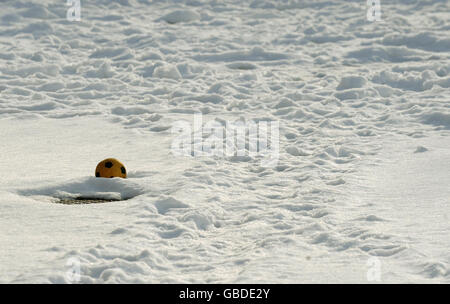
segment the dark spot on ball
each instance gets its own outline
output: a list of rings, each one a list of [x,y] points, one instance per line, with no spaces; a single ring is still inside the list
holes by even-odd
[[[113,165],[113,163],[109,161],[105,163],[105,167],[107,168],[111,168]]]
[[[100,177],[100,173],[98,172],[96,172],[96,177]]]
[[[126,174],[126,170],[122,165],[121,170],[122,174]]]

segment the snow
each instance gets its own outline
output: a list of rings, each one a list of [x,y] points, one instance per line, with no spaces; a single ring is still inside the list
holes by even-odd
[[[200,19],[200,15],[194,11],[190,10],[176,10],[164,16],[159,19],[167,22],[171,24],[179,23],[184,22],[189,22],[194,21]]]
[[[368,22],[366,1],[257,0],[253,1],[159,0],[81,1],[81,21],[68,22],[66,1],[2,1],[0,3],[0,139],[0,282],[76,283],[69,274],[74,261],[80,265],[80,283],[144,282],[149,283],[450,283],[449,203],[450,193],[450,70],[449,1],[381,1],[382,21]],[[210,126],[222,126],[232,122],[279,123],[279,141],[271,141],[267,153],[279,147],[279,156],[267,165],[262,154],[201,156],[194,146],[202,141],[218,143]],[[117,158],[127,166],[128,179],[100,179],[93,177],[96,163],[109,157]],[[190,153],[173,153],[174,129],[180,121],[189,124],[194,148]],[[104,204],[67,205],[57,203],[59,198],[98,198],[115,200]],[[205,127],[198,126],[195,119],[201,113]],[[244,150],[250,152],[256,145],[243,143]],[[378,272],[375,281],[369,274]]]
[[[162,78],[167,78],[175,80],[178,80],[182,78],[182,77],[176,66],[160,66],[156,67],[153,73],[154,78],[155,77]]]

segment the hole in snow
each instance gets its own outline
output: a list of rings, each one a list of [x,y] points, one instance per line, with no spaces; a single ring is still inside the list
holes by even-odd
[[[73,205],[90,204],[94,204],[105,203],[121,201],[121,200],[102,199],[94,198],[62,198],[57,200],[53,202],[56,203],[67,205]]]
[[[60,182],[55,184],[45,185],[31,189],[22,189],[17,192],[21,195],[29,196],[46,201],[50,200],[52,203],[71,204],[85,204],[102,203],[127,200],[137,196],[143,194],[144,190],[141,185],[129,179],[113,178],[107,178],[85,177],[87,178],[75,179],[70,181]]]

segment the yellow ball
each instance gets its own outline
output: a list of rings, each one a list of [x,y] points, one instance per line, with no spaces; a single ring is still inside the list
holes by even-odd
[[[98,164],[96,168],[95,175],[96,177],[107,178],[112,178],[117,177],[126,178],[127,176],[126,168],[125,167],[121,162],[116,159],[112,158],[109,158],[102,161]]]

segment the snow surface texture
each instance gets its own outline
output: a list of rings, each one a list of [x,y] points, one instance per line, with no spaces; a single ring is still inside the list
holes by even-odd
[[[382,22],[368,22],[366,1],[220,0],[121,0],[81,1],[81,22],[68,22],[66,1],[0,1],[0,169],[0,282],[74,282],[70,272],[74,259],[80,262],[80,282],[147,282],[151,283],[182,282],[211,283],[450,282],[450,203],[450,3],[445,0],[417,0],[381,1]],[[200,111],[206,120],[271,120],[280,122],[280,158],[277,166],[264,169],[256,158],[219,158],[175,157],[171,152],[171,125],[178,119],[190,120]],[[116,157],[127,165],[129,179],[93,179],[96,163],[107,157]],[[74,206],[55,204],[55,199],[80,196],[127,200],[112,203]]]

